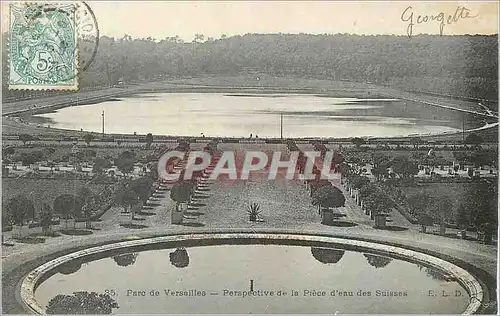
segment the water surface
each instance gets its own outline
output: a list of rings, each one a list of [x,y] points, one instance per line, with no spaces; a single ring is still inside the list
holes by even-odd
[[[102,121],[101,112],[105,110],[105,133],[127,133],[194,136],[199,136],[203,133],[208,136],[247,137],[251,134],[261,137],[280,137],[280,114],[283,113],[283,137],[341,137],[364,136],[397,136],[454,131],[459,131],[462,126],[462,114],[456,112],[416,103],[393,99],[336,98],[317,95],[283,94],[260,94],[188,93],[159,93],[155,94],[143,94],[102,103],[64,108],[52,113],[43,114],[38,116],[49,120],[47,124],[53,127],[102,132]]]
[[[60,268],[59,272],[40,285],[35,294],[38,301],[44,306],[57,294],[70,294],[75,291],[94,291],[101,293],[113,291],[119,306],[114,312],[119,313],[345,313],[439,313],[458,314],[465,310],[469,297],[466,292],[458,283],[445,279],[441,272],[411,263],[386,257],[338,249],[272,245],[219,245],[173,249],[153,250],[101,259],[87,263],[70,264]],[[253,291],[259,291],[260,295],[242,298],[237,291],[249,291],[253,282]],[[151,291],[159,291],[159,296],[150,296]],[[146,296],[138,296],[142,290]],[[172,297],[172,292],[179,294]]]

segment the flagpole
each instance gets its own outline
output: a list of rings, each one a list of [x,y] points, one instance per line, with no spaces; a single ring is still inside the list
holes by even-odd
[[[280,138],[283,139],[283,113],[280,113]]]
[[[102,114],[102,135],[104,138],[105,130],[104,128],[105,124],[105,114],[103,109]]]

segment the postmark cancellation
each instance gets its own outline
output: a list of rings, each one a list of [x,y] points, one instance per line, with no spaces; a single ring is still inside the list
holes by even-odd
[[[58,90],[78,90],[78,54],[76,18],[76,5],[71,3],[37,3],[11,3],[9,7],[10,12],[9,45],[9,77],[8,81],[9,89]]]

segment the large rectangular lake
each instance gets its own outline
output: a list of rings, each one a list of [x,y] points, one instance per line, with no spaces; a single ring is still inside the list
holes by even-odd
[[[138,95],[95,104],[76,106],[61,109],[55,112],[38,115],[38,119],[43,119],[45,125],[53,127],[98,132],[102,131],[102,111],[105,111],[105,133],[130,133],[162,135],[204,136],[249,137],[280,137],[280,116],[283,112],[283,137],[290,137],[406,136],[404,135],[460,131],[462,127],[463,114],[457,112],[418,103],[395,99],[336,98],[317,95],[283,94],[236,94],[214,93],[152,93]]]

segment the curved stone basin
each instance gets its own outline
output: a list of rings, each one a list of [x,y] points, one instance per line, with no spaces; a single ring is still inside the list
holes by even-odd
[[[112,309],[114,313],[356,313],[445,313],[450,314],[471,313],[477,310],[483,298],[481,286],[468,272],[453,264],[425,254],[405,249],[363,241],[319,236],[280,234],[203,234],[168,236],[122,242],[83,250],[48,262],[30,273],[23,282],[21,292],[23,301],[30,310],[37,313],[44,313],[48,302],[59,294],[69,295],[77,291],[111,293],[119,308]]]

